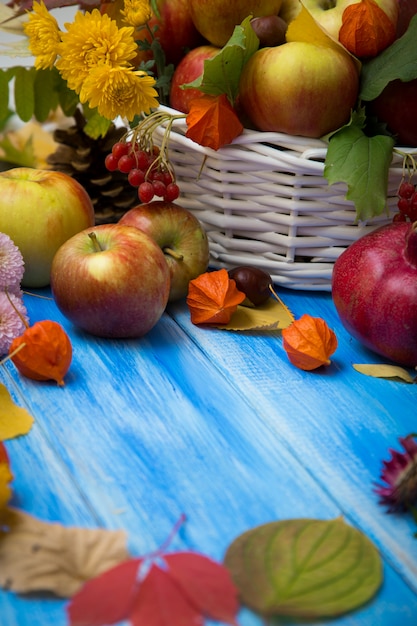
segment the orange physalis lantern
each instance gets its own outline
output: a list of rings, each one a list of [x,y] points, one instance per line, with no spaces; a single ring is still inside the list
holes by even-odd
[[[342,25],[339,31],[339,41],[349,52],[361,59],[371,58],[376,56],[392,43],[393,43],[396,37],[396,20],[394,23],[379,5],[373,0],[360,0],[362,1],[347,6],[343,13],[342,20]]]
[[[190,312],[192,324],[228,324],[232,315],[236,310],[238,305],[242,303],[246,298],[245,294],[237,289],[235,281],[229,277],[228,272],[224,269],[205,273],[190,281],[187,299],[187,302]]]
[[[56,322],[48,320],[43,320],[26,329],[22,335],[14,339],[9,350],[10,357],[20,373],[29,378],[41,381],[54,380],[60,385],[65,384],[63,379],[69,368],[72,358],[72,345],[62,326]]]
[[[317,368],[323,365],[329,365],[330,361],[329,357],[333,354],[337,347],[337,339],[335,333],[331,330],[323,319],[304,314],[300,319],[296,320],[289,326],[282,330],[283,346],[291,363],[300,369],[309,371]]]
[[[186,118],[187,128],[186,136],[200,145],[209,147],[216,150],[225,145],[231,143],[233,139],[242,133],[243,127],[235,110],[227,98],[226,94],[222,94],[217,96],[209,95],[204,95],[190,101],[190,110]]]

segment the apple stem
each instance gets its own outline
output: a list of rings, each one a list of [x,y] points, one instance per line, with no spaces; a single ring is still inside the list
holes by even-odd
[[[294,322],[295,318],[293,314],[290,310],[284,303],[275,291],[272,285],[269,285],[269,288],[271,292],[274,297],[281,305],[287,312],[290,317]]]
[[[169,247],[164,247],[163,250],[164,253],[169,255],[175,259],[179,261],[182,261],[184,257],[183,256],[183,255],[177,252],[171,248]]]
[[[88,234],[88,235],[92,241],[97,252],[99,252],[103,251],[98,240],[94,231],[89,233]]]

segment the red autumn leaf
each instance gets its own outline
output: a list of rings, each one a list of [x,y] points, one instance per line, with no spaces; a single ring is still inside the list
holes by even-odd
[[[195,99],[190,102],[190,109],[186,119],[187,127],[186,136],[198,144],[217,150],[221,147],[232,142],[233,139],[242,133],[243,127],[233,107],[224,93],[218,96],[204,95]]]
[[[349,52],[362,59],[375,57],[393,42],[396,37],[396,26],[380,6],[373,0],[360,0],[362,1],[349,5],[344,11],[342,17],[342,25],[339,31],[339,41]]]
[[[182,588],[191,601],[204,615],[208,615],[214,620],[236,625],[235,616],[238,610],[237,590],[227,569],[205,556],[189,552],[178,552],[164,556],[169,568],[170,574]]]
[[[82,588],[73,598],[67,609],[71,626],[100,626],[106,624],[113,624],[129,618],[138,590],[138,571],[144,559],[132,559],[121,563],[86,583]]]
[[[5,446],[1,441],[0,444],[0,464],[5,464],[9,466],[10,464],[9,458],[6,447]]]
[[[117,566],[85,584],[81,591],[73,597],[68,608],[68,613],[70,626],[103,626],[125,620],[134,626],[203,626],[205,618],[220,620],[233,626],[237,626],[236,615],[238,609],[237,590],[224,566],[196,553],[184,552],[165,555],[158,551],[153,555],[154,559],[133,559]],[[141,568],[149,564],[149,568],[141,575]]]
[[[245,298],[245,294],[237,289],[235,281],[229,277],[228,273],[224,268],[216,271],[203,273],[195,279],[191,280],[189,284],[187,299],[186,299],[190,312],[192,324],[226,324],[230,321],[232,314],[236,311],[237,307]]]
[[[169,572],[153,563],[148,573],[142,582],[137,596],[135,605],[130,616],[132,626],[203,626],[204,620],[198,609],[192,605],[171,576]]]

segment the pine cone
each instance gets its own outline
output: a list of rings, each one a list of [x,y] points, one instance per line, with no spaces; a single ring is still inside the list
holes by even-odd
[[[53,170],[64,172],[74,178],[85,188],[91,199],[94,207],[96,225],[106,223],[115,223],[131,208],[139,203],[135,190],[127,181],[127,176],[119,171],[109,172],[106,168],[104,162],[114,143],[118,141],[125,132],[125,128],[117,128],[112,124],[105,136],[98,139],[93,139],[83,132],[86,121],[80,110],[76,110],[75,117],[75,124],[65,129],[59,128],[54,131],[54,139],[59,145],[55,152],[47,157],[47,162]]]

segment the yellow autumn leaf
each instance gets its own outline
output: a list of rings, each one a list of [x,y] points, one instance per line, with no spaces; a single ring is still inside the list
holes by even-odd
[[[26,434],[29,432],[32,426],[34,419],[27,410],[16,405],[13,401],[10,394],[7,389],[3,384],[0,384],[0,441],[2,441]]]
[[[219,325],[216,327],[224,330],[243,331],[249,331],[260,330],[264,331],[273,330],[280,330],[290,325],[294,320],[293,315],[283,302],[273,298],[269,298],[264,304],[254,307],[239,305],[233,314],[229,323],[225,325]]]
[[[411,376],[408,371],[401,367],[389,364],[353,364],[353,368],[360,373],[373,377],[400,380],[407,383],[416,383],[416,379]]]
[[[44,169],[48,169],[47,157],[55,152],[58,144],[54,141],[52,133],[44,128],[43,125],[35,121],[30,121],[18,129],[9,131],[3,135],[3,146],[0,142],[0,156],[11,162],[14,155],[10,156],[7,146],[10,146],[14,153],[22,153],[26,160],[16,164],[19,165],[27,165],[35,168]],[[29,158],[32,162],[28,163]]]
[[[289,25],[286,34],[286,42],[302,42],[311,43],[315,45],[328,47],[332,48],[349,56],[355,64],[359,73],[361,68],[361,64],[359,60],[351,54],[318,23],[307,9],[302,5],[298,14]]]
[[[13,479],[13,476],[7,463],[0,463],[0,518],[4,508],[5,508],[11,496],[11,488],[9,484]]]

